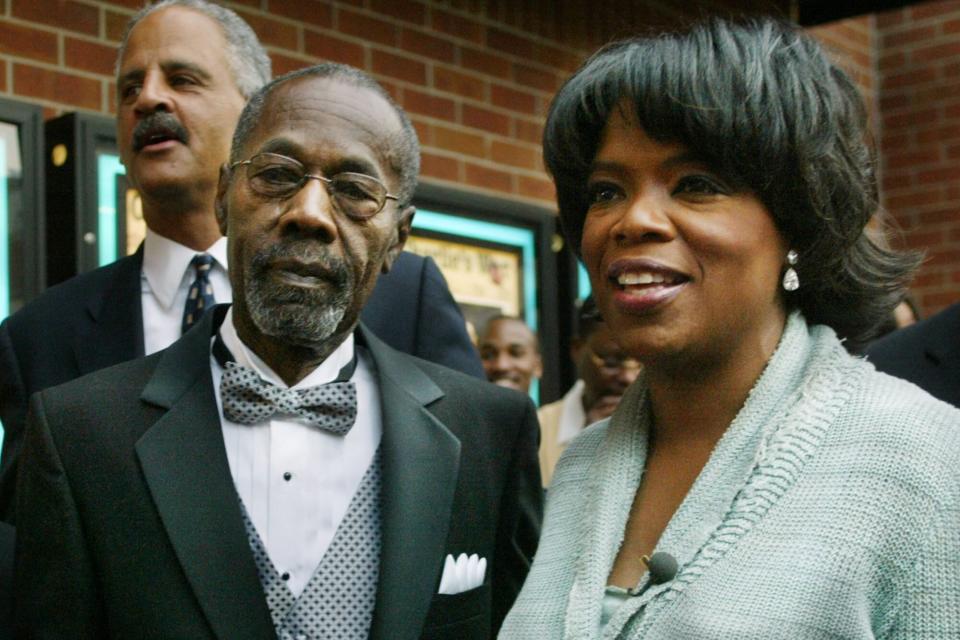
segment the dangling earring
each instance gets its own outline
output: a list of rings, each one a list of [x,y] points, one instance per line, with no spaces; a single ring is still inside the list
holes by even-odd
[[[798,261],[798,255],[796,251],[792,249],[787,252],[786,260],[788,267],[784,273],[782,281],[783,288],[787,291],[796,291],[800,286],[798,274],[794,268]]]

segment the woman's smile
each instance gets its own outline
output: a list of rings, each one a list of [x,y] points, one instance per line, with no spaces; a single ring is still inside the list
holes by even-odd
[[[687,276],[654,261],[643,259],[619,259],[607,268],[608,280],[613,287],[613,302],[622,312],[630,314],[641,314],[649,312],[672,300],[681,293],[689,280]]]

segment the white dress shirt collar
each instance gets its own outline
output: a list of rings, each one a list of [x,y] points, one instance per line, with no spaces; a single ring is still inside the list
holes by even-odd
[[[160,235],[147,228],[144,242],[142,271],[153,295],[164,310],[170,309],[192,259],[199,252]],[[227,241],[225,237],[221,237],[206,250],[223,269],[227,269]]]
[[[235,358],[237,364],[253,370],[264,380],[268,381],[282,388],[300,389],[327,383],[334,380],[338,375],[341,369],[349,363],[354,354],[354,337],[353,332],[319,365],[309,374],[296,384],[290,387],[255,353],[245,345],[239,337],[232,319],[232,306],[227,312],[220,329],[220,334],[224,344]]]

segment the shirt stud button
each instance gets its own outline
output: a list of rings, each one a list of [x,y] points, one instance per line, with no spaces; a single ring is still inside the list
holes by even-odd
[[[289,482],[292,478],[292,473],[288,471],[283,474],[283,476],[284,480]]]
[[[287,581],[290,579],[290,575],[288,572],[284,572],[281,576],[281,578],[283,581]]]

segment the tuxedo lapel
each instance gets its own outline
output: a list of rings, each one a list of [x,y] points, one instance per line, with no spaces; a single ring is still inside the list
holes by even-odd
[[[382,444],[383,480],[381,495],[382,541],[379,581],[373,622],[370,636],[372,640],[400,640],[418,638],[432,599],[435,594],[446,551],[446,541],[459,468],[460,441],[426,409],[426,405],[442,397],[442,392],[428,376],[361,327],[361,333],[376,365],[381,397],[383,424]]]
[[[136,448],[148,486],[178,559],[211,626],[218,637],[226,640],[273,637],[274,631],[243,526],[238,497],[234,487],[225,451],[209,366],[209,341],[215,323],[219,325],[226,309],[225,305],[206,315],[199,324],[165,352],[141,399],[169,410],[138,441]]]
[[[108,286],[91,297],[87,304],[87,310],[91,323],[78,332],[74,346],[80,373],[85,374],[144,355],[140,275],[143,257],[142,244],[136,253],[117,262],[113,279]]]

